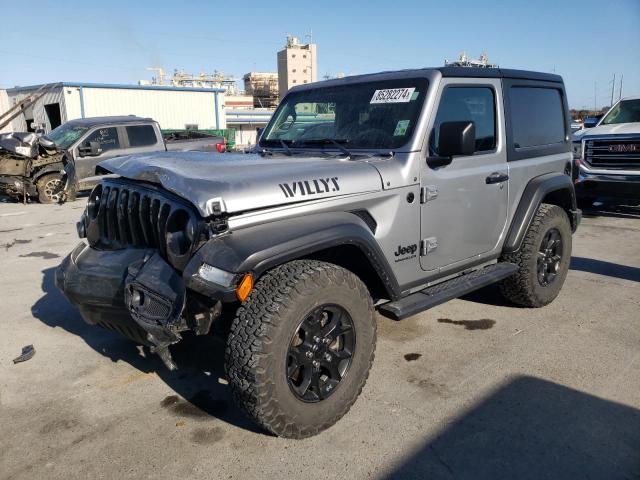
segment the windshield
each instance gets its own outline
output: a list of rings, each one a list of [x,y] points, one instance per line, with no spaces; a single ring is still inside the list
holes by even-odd
[[[406,144],[413,134],[426,94],[428,83],[423,77],[416,79],[398,79],[319,88],[289,93],[279,107],[260,140],[260,145],[278,147],[284,145],[292,148],[317,145],[337,149],[342,145],[348,149],[396,149]]]
[[[625,100],[620,102],[611,109],[603,119],[602,124],[614,124],[625,123],[640,122],[640,99],[636,99],[632,100]]]
[[[88,129],[88,127],[76,125],[70,123],[66,123],[51,131],[46,137],[47,138],[54,142],[59,149],[67,149],[85,133]]]

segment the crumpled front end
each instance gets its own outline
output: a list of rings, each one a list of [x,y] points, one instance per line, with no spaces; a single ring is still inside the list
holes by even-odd
[[[37,190],[34,184],[29,179],[24,177],[0,176],[0,193],[14,198],[21,199],[37,195]]]
[[[133,320],[125,304],[124,297],[125,280],[129,264],[142,261],[145,257],[152,254],[152,250],[142,249],[130,249],[114,251],[102,251],[94,249],[82,242],[64,259],[56,271],[55,283],[71,303],[79,309],[82,317],[87,323],[109,329],[121,334],[143,345],[150,345],[145,332]]]
[[[56,285],[79,310],[84,320],[88,323],[115,331],[142,345],[150,346],[153,353],[157,353],[170,370],[177,369],[167,347],[181,340],[181,332],[191,329],[185,310],[187,298],[185,285],[180,274],[174,269],[153,249],[132,248],[110,251],[100,251],[81,242],[63,261],[56,272]]]
[[[206,334],[221,310],[221,300],[212,296],[205,296],[189,288],[198,272],[189,265],[194,252],[212,235],[216,235],[222,224],[218,221],[205,221],[185,202],[157,188],[121,181],[104,181],[91,193],[86,211],[78,225],[79,237],[87,239],[88,245],[82,242],[64,260],[56,272],[56,285],[78,309],[86,322],[116,331],[141,344],[148,346],[161,357],[167,367],[172,370],[177,368],[167,347],[180,341],[182,331],[191,330],[198,334]]]
[[[70,177],[68,172],[73,172],[73,182],[68,182],[61,199],[65,200],[71,187],[75,184],[75,172],[73,164],[67,161],[67,157],[56,149],[55,144],[32,133],[15,133],[0,135],[0,193],[19,199],[27,200],[30,196],[35,198],[38,194],[36,184],[38,178],[45,174],[64,171],[68,181]]]

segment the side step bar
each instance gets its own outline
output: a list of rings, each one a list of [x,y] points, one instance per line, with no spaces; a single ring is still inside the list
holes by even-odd
[[[379,312],[386,317],[396,320],[401,320],[438,305],[504,279],[517,272],[518,268],[514,263],[500,262],[432,286],[418,292],[409,295],[396,301],[387,303],[379,307]]]

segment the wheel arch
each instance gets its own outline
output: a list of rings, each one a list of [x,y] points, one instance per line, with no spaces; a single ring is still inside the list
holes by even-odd
[[[518,251],[540,204],[544,203],[556,205],[564,209],[570,221],[572,230],[575,231],[580,221],[580,212],[577,208],[575,190],[570,176],[560,172],[546,174],[536,177],[529,181],[521,197],[510,226],[503,248],[503,253],[512,253]]]
[[[57,163],[50,164],[43,167],[33,174],[32,180],[34,184],[42,177],[49,174],[53,173],[57,173],[64,177],[67,173],[62,172],[64,168],[64,164],[61,162],[55,162]]]
[[[205,263],[232,273],[252,272],[256,278],[261,276],[264,272],[289,261],[300,259],[316,259],[336,264],[353,272],[363,281],[374,298],[398,299],[400,294],[400,288],[393,272],[369,227],[355,214],[344,212],[328,212],[275,221],[238,230],[211,240],[201,247],[196,253],[185,270],[185,275],[193,278],[193,274],[201,264]]]

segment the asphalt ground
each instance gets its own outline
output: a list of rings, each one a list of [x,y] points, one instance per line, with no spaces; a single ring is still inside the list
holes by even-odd
[[[399,322],[377,316],[379,331],[375,363],[365,389],[351,411],[333,427],[315,437],[300,441],[278,439],[255,428],[233,405],[223,374],[223,340],[214,337],[186,339],[172,350],[181,370],[169,373],[157,358],[116,334],[86,325],[53,285],[54,268],[79,241],[74,230],[86,200],[60,205],[0,203],[0,478],[205,478],[209,479],[300,478],[584,478],[595,479],[640,478],[640,207],[597,208],[587,213],[574,239],[572,266],[563,290],[557,300],[543,309],[520,309],[504,303],[492,287]],[[37,354],[25,363],[12,364],[24,345],[33,344]]]

